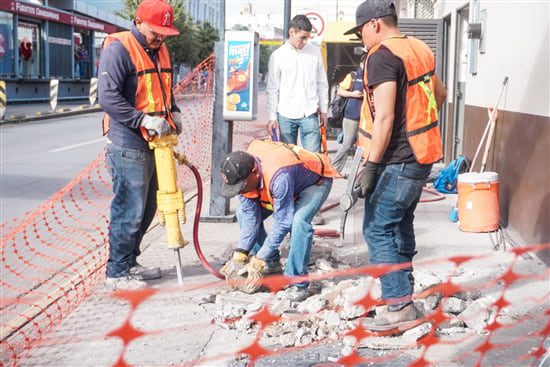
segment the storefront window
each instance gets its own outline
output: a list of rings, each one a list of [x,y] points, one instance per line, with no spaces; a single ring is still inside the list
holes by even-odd
[[[90,32],[87,30],[80,30],[73,34],[74,45],[75,71],[76,76],[82,79],[88,79],[90,76],[92,70],[90,68],[90,57],[89,46]]]
[[[33,23],[29,23],[20,21],[18,27],[19,60],[20,72],[21,76],[26,77],[36,77],[40,75],[40,44],[39,40],[40,32],[40,25]]]
[[[13,23],[13,16],[12,14],[0,11],[0,75],[14,75],[15,56],[13,38],[13,29],[12,25]]]

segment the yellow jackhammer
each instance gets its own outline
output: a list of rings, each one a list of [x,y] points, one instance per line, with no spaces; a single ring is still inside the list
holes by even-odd
[[[177,185],[177,178],[176,165],[174,155],[174,148],[178,143],[177,135],[171,134],[161,137],[155,136],[149,143],[149,147],[154,150],[154,154],[156,166],[156,171],[158,183],[157,200],[157,214],[159,225],[166,227],[166,232],[168,247],[176,252],[177,260],[176,269],[179,285],[183,284],[182,266],[180,252],[179,250],[188,244],[181,233],[180,224],[185,224],[186,220],[185,206],[183,194],[179,189]]]

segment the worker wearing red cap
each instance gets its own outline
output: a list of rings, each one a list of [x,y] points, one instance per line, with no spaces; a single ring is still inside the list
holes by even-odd
[[[109,289],[138,289],[146,286],[145,280],[160,278],[160,268],[147,268],[136,262],[140,252],[140,243],[156,212],[156,199],[157,183],[153,152],[149,149],[146,139],[148,133],[163,136],[174,132],[181,133],[181,118],[172,94],[172,67],[167,49],[164,42],[167,37],[180,34],[173,24],[174,14],[172,6],[164,1],[154,0],[145,0],[138,6],[132,30],[109,35],[105,39],[99,65],[98,81],[100,105],[106,113],[103,123],[104,131],[108,138],[106,150],[107,164],[112,178],[114,195],[111,206],[109,233],[110,246],[105,285]]]

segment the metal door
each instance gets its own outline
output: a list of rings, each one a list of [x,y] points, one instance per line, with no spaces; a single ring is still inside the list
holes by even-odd
[[[454,110],[453,129],[453,159],[462,154],[463,150],[464,120],[465,94],[468,69],[468,50],[469,52],[467,31],[469,15],[469,8],[467,5],[457,13],[456,53],[455,78],[455,85],[453,99]]]

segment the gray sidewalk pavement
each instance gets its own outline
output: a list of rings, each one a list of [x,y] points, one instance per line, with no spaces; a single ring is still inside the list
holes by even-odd
[[[166,246],[164,228],[155,225],[147,234],[144,241],[145,249],[140,259],[143,265],[161,267],[163,278],[149,283],[158,293],[140,304],[133,314],[125,301],[114,298],[100,286],[95,293],[67,317],[56,331],[45,338],[43,345],[32,349],[28,358],[22,361],[22,366],[112,366],[122,355],[126,363],[137,366],[195,365],[206,366],[245,366],[246,360],[235,359],[237,351],[252,345],[258,329],[243,317],[252,315],[266,302],[272,309],[279,300],[267,293],[260,293],[250,296],[230,289],[206,270],[199,261],[191,244],[182,250],[184,287],[178,287],[175,269],[176,257]],[[420,283],[430,283],[428,279],[449,280],[460,286],[468,285],[482,293],[481,299],[497,300],[502,291],[502,283],[493,281],[512,267],[519,274],[548,274],[545,265],[533,256],[514,257],[501,249],[494,251],[489,235],[461,232],[455,223],[448,222],[447,216],[456,199],[455,195],[448,195],[444,200],[418,204],[415,225],[418,255],[415,259],[415,274]],[[532,279],[516,282],[507,289],[506,300],[511,304],[497,321],[514,325],[499,332],[490,342],[509,346],[495,348],[486,355],[481,366],[520,366],[516,357],[533,351],[541,340],[535,334],[544,319],[544,309],[548,309],[548,285],[545,280]],[[267,334],[260,339],[261,347],[280,352],[256,361],[256,366],[312,366],[324,363],[333,365],[350,347],[341,329],[337,337],[333,335],[304,348],[285,350]],[[345,242],[331,238],[315,238],[312,260],[330,259],[339,271],[367,264],[368,253],[362,234],[363,203],[360,199],[349,214]],[[449,343],[433,345],[424,357],[439,366],[475,366],[479,355],[473,350],[487,339],[487,332],[466,328],[458,334],[441,338]],[[238,223],[200,223],[199,230],[200,245],[207,259],[218,269],[230,255],[231,249],[238,241]],[[359,349],[361,356],[379,358],[378,362],[364,364],[371,366],[405,366],[421,356],[421,350],[414,345],[398,351],[372,347]],[[128,321],[144,335],[131,341],[125,350],[121,339],[107,335]],[[326,224],[317,228],[338,230],[341,211],[336,207],[324,212]],[[187,205],[188,220],[183,229],[185,238],[191,240],[196,198]],[[337,202],[345,190],[346,180],[336,180],[326,204]],[[481,258],[457,264],[447,259],[454,256],[482,256]],[[230,317],[222,312],[237,309],[235,324],[222,321]],[[336,284],[353,276],[328,278],[323,285]],[[207,185],[204,190],[203,213],[207,213],[209,189]],[[289,310],[282,317],[291,319],[301,315]],[[519,343],[510,345],[519,336],[526,336]],[[350,325],[348,321],[339,320],[341,325]],[[236,204],[235,198],[232,203],[233,211]],[[545,297],[541,303],[537,297]]]

